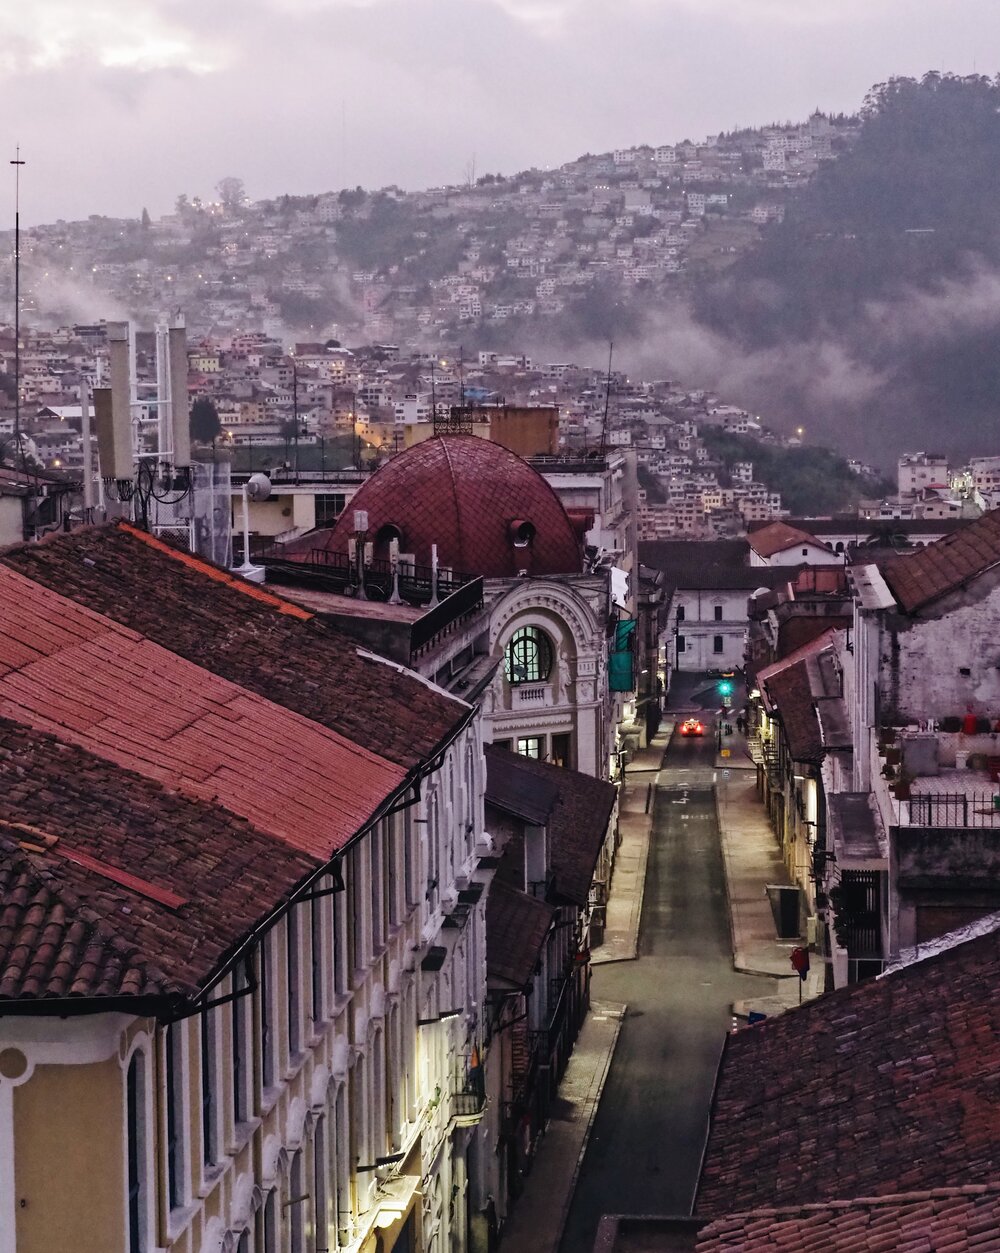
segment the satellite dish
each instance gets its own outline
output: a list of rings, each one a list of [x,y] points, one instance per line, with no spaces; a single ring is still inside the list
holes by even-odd
[[[256,473],[250,476],[246,486],[247,497],[252,501],[266,501],[270,497],[272,489],[271,481],[265,474]]]
[[[751,599],[755,599],[759,596],[768,594],[771,589],[762,586],[754,590],[751,594]]]

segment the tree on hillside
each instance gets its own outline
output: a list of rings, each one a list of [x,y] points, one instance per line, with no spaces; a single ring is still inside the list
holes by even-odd
[[[191,437],[196,442],[204,444],[214,444],[222,430],[221,423],[216,407],[210,399],[203,397],[198,397],[191,407],[189,419]]]
[[[228,175],[217,184],[216,190],[225,212],[234,212],[241,208],[245,199],[245,187],[242,179]]]

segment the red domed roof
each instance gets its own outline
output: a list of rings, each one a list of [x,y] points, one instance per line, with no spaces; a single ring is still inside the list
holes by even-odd
[[[368,511],[368,537],[375,542],[376,557],[386,556],[392,534],[399,532],[400,552],[413,554],[418,564],[430,564],[431,544],[437,544],[440,565],[458,572],[489,577],[510,577],[524,570],[534,575],[576,573],[582,569],[582,542],[553,488],[526,461],[497,443],[473,436],[452,435],[425,440],[389,461],[353,497],[332,531],[326,533],[321,546],[345,554],[354,528],[354,510]]]

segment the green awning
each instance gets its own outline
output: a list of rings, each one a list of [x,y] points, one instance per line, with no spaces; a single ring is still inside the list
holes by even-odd
[[[616,622],[614,646],[609,659],[609,685],[611,691],[633,691],[635,687],[634,651],[635,645],[636,619],[626,619]]]

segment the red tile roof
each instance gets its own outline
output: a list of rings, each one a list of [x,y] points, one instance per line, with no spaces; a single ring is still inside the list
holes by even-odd
[[[775,675],[797,663],[820,653],[831,645],[834,633],[840,628],[828,622],[825,630],[783,657],[758,671],[757,676],[758,685],[765,683]]]
[[[204,669],[318,723],[409,771],[431,759],[468,714],[467,707],[420,681],[359,656],[357,643],[321,620],[300,620],[301,609],[196,557],[183,554],[130,528],[111,525],[49,536],[42,542],[0,551],[0,563],[143,636]]]
[[[1000,1082],[1000,998],[994,995],[1000,961],[1000,932],[995,931],[876,979],[837,991],[727,1038],[719,1073],[695,1210],[710,1217],[769,1205],[782,1206],[991,1182],[1000,1178],[1000,1118],[996,1115]]]
[[[797,761],[821,763],[825,754],[820,725],[811,691],[806,662],[801,661],[772,675],[763,683],[772,709],[776,711],[782,725],[792,757]]]
[[[1000,510],[994,510],[949,535],[914,552],[887,559],[880,565],[884,577],[902,609],[910,614],[959,587],[1000,563]]]
[[[140,996],[179,999],[195,996],[260,919],[282,904],[322,863],[276,841],[213,804],[190,799],[44,733],[0,717],[0,1002],[70,997]]]
[[[358,491],[332,531],[315,532],[287,546],[288,555],[305,554],[318,547],[346,554],[354,525],[354,510],[368,511],[369,538],[376,542],[376,556],[388,556],[388,539],[379,542],[380,529],[390,525],[401,531],[400,551],[414,554],[419,564],[430,565],[432,544],[437,544],[440,564],[460,572],[492,578],[517,576],[524,558],[529,573],[538,575],[580,573],[583,555],[578,534],[553,488],[531,465],[499,444],[469,435],[438,437],[422,441],[388,462]],[[513,522],[529,522],[536,532],[528,549],[515,549],[510,529]]]
[[[779,521],[771,523],[751,532],[748,536],[749,547],[762,557],[769,557],[794,547],[802,547],[808,545],[820,548],[828,547],[810,534]]]
[[[490,887],[486,908],[487,962],[488,980],[494,985],[524,988],[532,978],[546,937],[556,914],[556,908],[499,880],[494,880]]]
[[[947,1250],[951,1253],[996,1253],[1000,1248],[1000,1184],[961,1186],[930,1191],[775,1209],[761,1209],[720,1219],[703,1228],[697,1240],[697,1253],[722,1253],[739,1250],[743,1253],[789,1253],[793,1250],[814,1253],[893,1253]]]
[[[851,616],[811,615],[791,616],[778,626],[778,638],[777,657],[781,660],[824,635],[830,630],[845,630],[852,627],[853,621]]]
[[[536,781],[546,788],[546,797],[556,794],[546,822],[549,838],[549,858],[554,877],[554,890],[557,895],[583,907],[587,903],[595,868],[617,797],[616,785],[570,769],[532,760],[491,745],[486,748],[488,775],[493,779],[497,766],[509,773],[512,769],[528,780]],[[493,803],[502,803],[494,796]],[[527,782],[524,791],[531,790]]]
[[[128,629],[0,565],[0,714],[61,738],[196,798],[215,803],[307,853],[325,859],[344,846],[404,782],[405,770],[322,726],[202,669]]]

